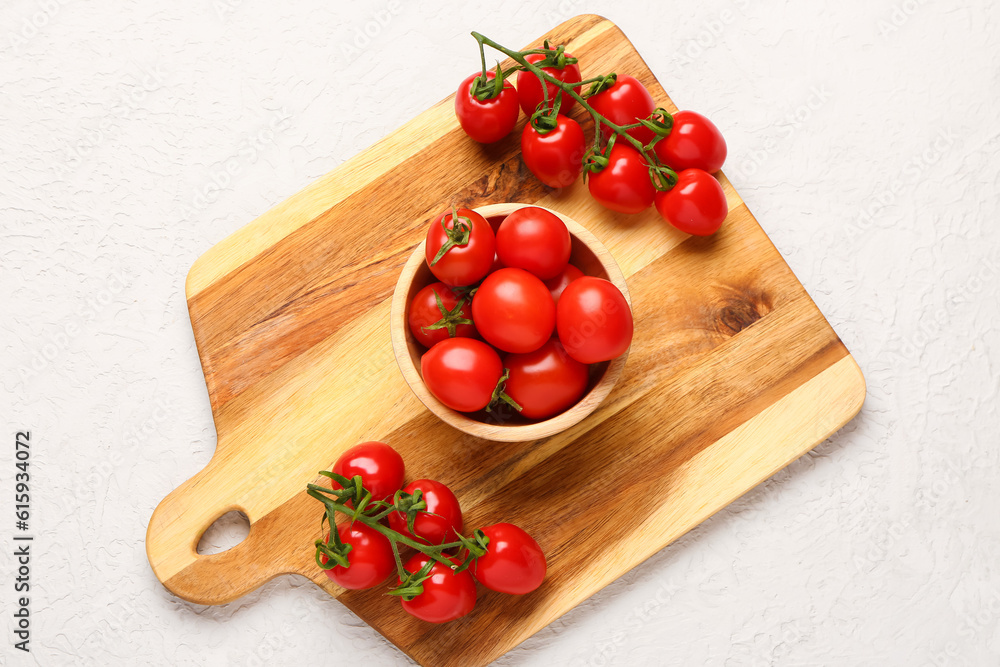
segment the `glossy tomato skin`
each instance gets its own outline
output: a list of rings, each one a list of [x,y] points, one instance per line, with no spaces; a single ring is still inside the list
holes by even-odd
[[[513,524],[499,523],[482,529],[489,539],[486,553],[475,560],[470,568],[478,581],[486,587],[497,592],[518,595],[529,593],[537,589],[544,579],[547,566],[545,556],[537,542],[526,532]]]
[[[495,350],[481,341],[468,338],[450,338],[438,343],[421,357],[421,371],[424,382],[430,392],[448,407],[460,412],[472,412],[485,408],[491,400],[493,391],[502,375],[503,367],[499,356]]]
[[[405,611],[419,619],[433,623],[443,623],[455,620],[468,614],[475,607],[476,591],[475,581],[469,571],[465,570],[456,574],[442,563],[435,563],[429,573],[429,578],[422,583],[423,592],[409,601],[401,598],[402,607]],[[407,572],[418,572],[430,558],[423,553],[418,553],[403,565]],[[457,565],[461,564],[454,559],[448,558]]]
[[[655,201],[657,209],[663,218],[680,230],[690,234],[704,236],[713,234],[720,228],[728,213],[728,206],[722,186],[711,174],[699,169],[687,169],[678,173],[678,181],[671,190],[657,193]]]
[[[449,312],[456,308],[460,300],[448,286],[441,282],[435,282],[420,290],[411,302],[408,317],[408,324],[415,339],[424,346],[430,348],[435,344],[450,337],[447,328],[435,329],[425,329],[442,319],[443,315],[438,307],[435,294],[440,296],[443,305]],[[474,324],[457,324],[455,337],[477,338],[477,334]],[[467,302],[458,313],[462,318],[471,320],[471,305]]]
[[[632,76],[618,76],[614,85],[599,93],[588,98],[588,102],[593,108],[610,121],[618,125],[628,125],[648,117],[655,109],[655,102],[644,85]],[[645,126],[629,129],[628,134],[645,145],[653,139],[654,133]],[[602,124],[602,134],[606,139],[611,133],[610,128]]]
[[[565,268],[559,274],[552,278],[544,281],[552,296],[555,303],[558,305],[558,301],[562,293],[571,282],[584,275],[580,269],[568,263]]]
[[[693,168],[701,169],[709,173],[717,172],[724,164],[727,154],[727,145],[720,131],[707,117],[692,111],[679,111],[673,115],[673,124],[670,134],[657,142],[654,146],[654,151],[662,162],[677,171]]]
[[[495,236],[489,223],[478,212],[463,208],[457,210],[460,223],[470,224],[471,229],[468,242],[464,245],[453,245],[436,263],[432,264],[438,252],[448,241],[448,237],[441,223],[443,219],[446,229],[454,229],[454,220],[450,210],[438,215],[429,225],[425,241],[425,258],[431,271],[438,280],[450,286],[464,286],[476,283],[484,277],[489,271],[495,255]]]
[[[530,419],[546,419],[562,412],[578,402],[586,390],[589,376],[588,366],[575,360],[568,355],[559,341],[553,338],[534,351],[522,354],[508,354],[504,359],[504,365],[510,372],[504,391],[521,406],[520,415]]]
[[[395,560],[389,540],[380,533],[360,522],[352,524],[343,524],[338,529],[341,541],[353,547],[348,554],[349,568],[338,565],[325,571],[328,577],[342,587],[353,590],[359,590],[374,587],[383,581],[396,570]],[[321,556],[322,562],[327,563],[327,556]]]
[[[497,255],[504,266],[523,269],[543,280],[555,277],[564,269],[569,260],[572,242],[570,234],[565,224],[558,216],[540,207],[527,206],[519,209],[508,215],[501,225],[496,236]]]
[[[650,179],[648,165],[638,151],[623,142],[616,142],[608,155],[609,163],[602,171],[587,174],[588,187],[592,197],[608,209],[622,213],[633,214],[641,212],[652,206],[656,190]]]
[[[375,441],[368,441],[352,447],[344,452],[334,464],[332,471],[350,480],[357,475],[361,476],[363,485],[372,495],[372,500],[389,500],[402,485],[405,469],[403,460],[399,453],[387,444]],[[336,481],[330,480],[334,489],[342,488]]]
[[[513,129],[517,121],[520,111],[517,92],[509,80],[504,80],[502,92],[497,97],[481,101],[475,98],[471,93],[473,81],[482,73],[477,72],[466,78],[459,86],[455,99],[455,111],[460,124],[465,132],[474,140],[481,143],[493,143],[507,136]],[[490,80],[495,79],[495,71],[488,71],[487,75]]]
[[[557,128],[541,135],[530,123],[526,124],[522,132],[521,146],[524,163],[539,180],[549,187],[560,188],[572,185],[582,171],[582,162],[586,149],[584,132],[576,121],[559,113],[556,118]]]
[[[632,340],[634,323],[628,303],[618,288],[611,282],[597,277],[585,276],[572,282],[562,293],[557,308],[557,325],[558,337],[568,354],[581,363],[588,364],[611,360],[627,351]]]
[[[415,534],[409,532],[405,514],[394,512],[388,516],[390,527],[400,533],[424,544],[437,545],[457,540],[457,533],[461,533],[463,526],[462,510],[455,495],[446,485],[431,479],[418,479],[409,484],[402,490],[411,495],[419,489],[422,493],[422,499],[427,503],[427,510],[419,511],[414,521]]]
[[[490,274],[479,287],[473,299],[473,315],[480,333],[488,343],[506,352],[519,353],[529,352],[539,348],[551,337],[555,324],[555,304],[545,284],[537,277],[523,269],[507,267]]]
[[[532,72],[522,71],[517,74],[517,89],[520,105],[525,114],[530,116],[544,100],[543,88],[537,76]],[[561,81],[572,84],[582,81],[579,65],[575,63],[561,69],[554,67],[543,67],[541,71]],[[566,113],[576,104],[576,100],[571,96],[565,94],[553,84],[546,82],[550,106],[554,105],[556,94],[561,98],[560,113]],[[544,54],[528,54],[525,58],[528,62],[536,63],[545,58]],[[574,57],[566,51],[565,55],[568,59]]]

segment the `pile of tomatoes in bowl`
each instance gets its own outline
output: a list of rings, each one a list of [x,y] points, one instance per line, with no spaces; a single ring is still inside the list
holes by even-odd
[[[405,271],[396,290],[406,290],[405,318],[412,359],[419,366],[421,383],[443,407],[491,425],[517,425],[541,422],[574,409],[585,395],[606,380],[610,361],[622,359],[630,346],[634,324],[622,277],[607,252],[585,229],[545,208],[534,206],[499,205],[478,210],[455,207],[436,216],[428,225],[421,264],[410,278]],[[608,264],[616,274],[620,287],[609,279]]]

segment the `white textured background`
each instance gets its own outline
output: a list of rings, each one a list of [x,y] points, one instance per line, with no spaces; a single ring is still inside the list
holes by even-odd
[[[405,657],[336,602],[300,578],[284,577],[228,607],[203,608],[174,599],[154,579],[144,555],[144,527],[157,501],[209,461],[216,438],[182,289],[188,268],[208,247],[444,97],[478,64],[472,28],[516,48],[572,14],[599,12],[620,25],[679,106],[705,112],[724,130],[731,152],[725,171],[866,372],[869,394],[861,415],[829,441],[503,658],[501,665],[995,665],[1000,663],[1000,419],[997,408],[1000,373],[1000,159],[1000,5],[983,0],[963,4],[915,0],[784,2],[745,0],[522,3],[503,17],[472,3],[195,0],[148,2],[5,0],[0,11],[0,418],[1,664],[302,665],[337,653],[373,665],[408,664]],[[27,427],[33,432],[33,651],[28,659],[12,649],[13,433]],[[241,171],[208,200],[200,197],[222,164],[235,158]],[[375,35],[367,45],[354,43],[366,26]]]

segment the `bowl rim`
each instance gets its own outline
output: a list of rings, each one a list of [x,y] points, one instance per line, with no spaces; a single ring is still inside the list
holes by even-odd
[[[602,377],[576,404],[558,415],[536,423],[508,425],[488,423],[473,419],[444,405],[427,388],[418,369],[411,359],[407,338],[408,326],[406,320],[407,298],[412,281],[421,264],[425,261],[425,240],[421,239],[402,268],[393,293],[390,311],[390,335],[395,359],[404,379],[417,398],[436,416],[446,423],[467,434],[494,441],[515,442],[534,440],[554,435],[576,425],[596,410],[616,384],[621,374],[631,348],[610,362]],[[536,207],[553,213],[567,225],[568,230],[593,252],[608,275],[608,279],[621,291],[631,310],[632,304],[625,278],[617,262],[602,242],[587,229],[565,214],[536,204],[520,203],[500,203],[480,206],[471,209],[486,218],[509,214],[521,208]]]

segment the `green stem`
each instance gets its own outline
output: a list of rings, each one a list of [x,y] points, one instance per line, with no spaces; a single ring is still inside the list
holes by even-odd
[[[653,151],[647,149],[644,144],[627,133],[628,126],[622,126],[612,122],[587,103],[585,98],[576,91],[577,87],[582,86],[584,82],[570,84],[562,81],[548,74],[525,58],[525,54],[538,52],[538,50],[523,52],[514,51],[505,47],[477,32],[473,31],[472,35],[478,42],[483,59],[485,64],[484,45],[489,46],[511,58],[525,69],[533,73],[542,80],[553,84],[580,103],[582,107],[588,111],[594,120],[595,128],[595,145],[598,151],[600,144],[599,137],[602,124],[610,128],[612,132],[628,141],[643,157],[651,167],[668,171],[673,175],[673,170],[663,164]],[[598,81],[604,77],[598,77],[594,79],[588,79],[586,83]]]
[[[488,78],[487,73],[486,60],[485,55],[485,51],[482,44],[480,42],[481,67],[482,65],[481,79],[484,83]]]
[[[446,543],[441,545],[427,545],[416,541],[392,529],[382,525],[379,520],[395,508],[391,508],[375,516],[363,512],[358,514],[355,510],[324,495],[325,488],[310,483],[308,487],[309,494],[324,503],[331,526],[331,533],[336,532],[336,524],[333,518],[336,511],[351,517],[354,521],[358,521],[386,537],[396,550],[396,543],[401,543],[417,550],[451,568],[455,565],[441,554],[446,550],[454,547],[461,546],[461,542]],[[335,539],[339,542],[339,537]]]
[[[396,542],[390,540],[390,543],[392,550],[399,579],[402,580],[405,578],[405,573],[397,544]]]

